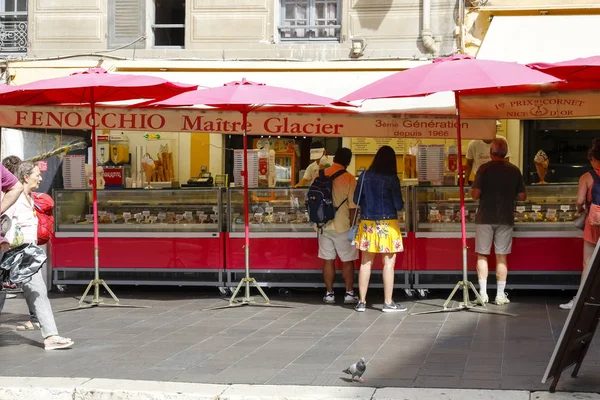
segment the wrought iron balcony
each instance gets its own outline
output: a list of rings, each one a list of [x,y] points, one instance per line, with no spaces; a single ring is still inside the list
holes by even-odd
[[[0,53],[4,54],[9,53],[26,53],[28,44],[28,31],[27,12],[11,12],[9,13],[0,13]]]

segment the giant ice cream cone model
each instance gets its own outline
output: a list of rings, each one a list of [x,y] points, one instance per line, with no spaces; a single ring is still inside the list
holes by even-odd
[[[141,160],[141,166],[144,172],[146,180],[148,183],[147,188],[150,188],[150,182],[154,173],[155,168],[155,164],[153,159],[152,158],[149,154],[146,154]]]
[[[534,158],[534,162],[536,169],[538,175],[540,180],[539,184],[546,184],[545,177],[547,173],[549,164],[549,159],[547,155],[546,155],[544,151],[540,150]]]

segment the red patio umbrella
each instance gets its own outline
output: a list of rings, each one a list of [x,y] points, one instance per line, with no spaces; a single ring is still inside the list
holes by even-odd
[[[314,106],[349,105],[349,104],[330,98],[316,95],[301,91],[251,82],[243,79],[239,81],[230,82],[218,87],[187,92],[168,99],[152,103],[155,106],[184,106],[203,105],[229,109],[242,113],[243,141],[244,154],[243,161],[244,201],[245,225],[245,270],[246,276],[240,282],[230,300],[229,306],[234,306],[251,304],[250,295],[250,282],[256,287],[269,305],[270,301],[254,279],[249,276],[249,216],[247,154],[247,136],[246,127],[248,113],[265,105],[280,106]],[[245,286],[245,298],[238,304],[233,303],[243,283]]]
[[[462,156],[461,133],[460,106],[459,98],[461,93],[475,93],[477,89],[494,88],[494,92],[503,92],[507,93],[519,89],[533,90],[536,85],[560,81],[560,79],[521,64],[489,60],[476,59],[466,55],[453,55],[453,56],[434,60],[432,64],[423,65],[400,72],[379,80],[345,96],[341,100],[346,101],[370,99],[425,96],[435,93],[447,91],[454,91],[455,97],[457,128],[458,151]],[[459,282],[444,305],[444,311],[449,310],[447,306],[458,289],[463,287],[463,303],[455,309],[471,309],[468,291],[470,286],[477,298],[483,303],[472,283],[468,281],[466,233],[464,201],[464,183],[462,162],[459,162],[459,173],[461,226],[462,249],[463,255],[463,281]]]
[[[91,109],[93,159],[92,161],[93,220],[94,252],[94,279],[90,282],[79,303],[79,307],[83,307],[83,302],[91,287],[94,286],[94,294],[92,302],[89,307],[101,305],[99,297],[99,284],[103,285],[119,305],[119,301],[104,281],[100,280],[99,273],[98,215],[97,204],[96,165],[96,134],[95,107],[97,103],[121,101],[137,99],[163,99],[184,92],[196,89],[196,85],[182,85],[169,82],[161,78],[141,75],[112,74],[101,68],[93,68],[86,71],[74,73],[68,76],[37,81],[12,87],[6,90],[0,89],[0,104],[27,106],[71,103],[82,104],[89,104]]]
[[[527,64],[531,68],[554,76],[569,81],[600,81],[600,56],[591,56],[593,57],[581,58],[555,63],[537,63]]]

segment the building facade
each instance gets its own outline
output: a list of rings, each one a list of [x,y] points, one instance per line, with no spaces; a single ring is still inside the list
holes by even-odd
[[[388,59],[420,59],[453,52],[456,48],[457,5],[453,0],[161,0],[0,0],[0,24],[4,33],[0,42],[0,51],[5,54],[38,58],[108,51],[113,55],[131,58],[178,58],[212,60],[267,59],[301,60]]]

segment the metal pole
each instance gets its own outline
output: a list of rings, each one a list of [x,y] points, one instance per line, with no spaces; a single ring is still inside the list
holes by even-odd
[[[78,307],[61,310],[59,312],[71,311],[98,306],[137,308],[148,308],[147,306],[127,305],[122,305],[116,296],[106,283],[100,278],[99,269],[99,249],[98,214],[97,191],[97,141],[95,111],[95,101],[90,101],[92,128],[91,126],[92,136],[92,159],[89,161],[92,162],[92,184],[93,206],[93,234],[94,256],[94,279],[91,280],[79,301]],[[116,303],[106,305],[100,297],[100,286],[102,285]],[[85,303],[85,300],[92,287],[94,291],[91,303]],[[94,88],[90,88],[90,96],[94,100]]]
[[[91,102],[92,136],[92,161],[92,182],[93,204],[93,233],[94,255],[94,280],[96,283],[94,286],[94,292],[93,301],[99,301],[99,286],[97,283],[99,280],[99,244],[98,221],[97,190],[97,140],[95,114],[95,103]],[[91,87],[91,97],[94,98],[94,89]]]
[[[458,165],[461,226],[462,264],[462,280],[457,283],[449,296],[443,305],[443,309],[439,310],[412,313],[412,315],[459,311],[464,310],[485,313],[513,316],[517,316],[511,313],[487,309],[478,292],[474,286],[468,279],[468,273],[467,252],[468,248],[466,239],[465,202],[465,194],[464,179],[469,177],[463,177],[462,152],[462,143],[460,109],[460,96],[459,91],[455,91],[456,127],[457,131],[458,151]],[[457,307],[448,307],[456,293],[460,289],[462,289],[462,300]],[[475,307],[471,302],[469,296],[469,289],[472,290],[476,298],[483,307]]]
[[[246,280],[245,285],[245,294],[244,296],[245,300],[250,300],[250,276],[249,269],[250,259],[249,255],[250,249],[249,226],[249,195],[248,160],[247,129],[247,113],[245,110],[242,114],[243,140],[243,171],[244,193],[245,235],[245,243],[244,247],[245,259],[245,276]]]
[[[262,289],[256,280],[250,276],[250,243],[249,220],[249,201],[248,164],[247,123],[247,117],[248,109],[243,109],[242,114],[243,144],[243,165],[242,174],[244,186],[243,195],[244,193],[245,235],[244,248],[245,276],[240,281],[229,300],[229,304],[224,306],[211,307],[204,310],[212,310],[237,307],[248,305],[253,306],[279,307],[284,308],[294,308],[291,306],[273,304]],[[250,288],[252,284],[255,287],[265,301],[264,303],[257,303],[250,295]],[[243,285],[245,293],[244,297],[236,302],[236,298]]]

